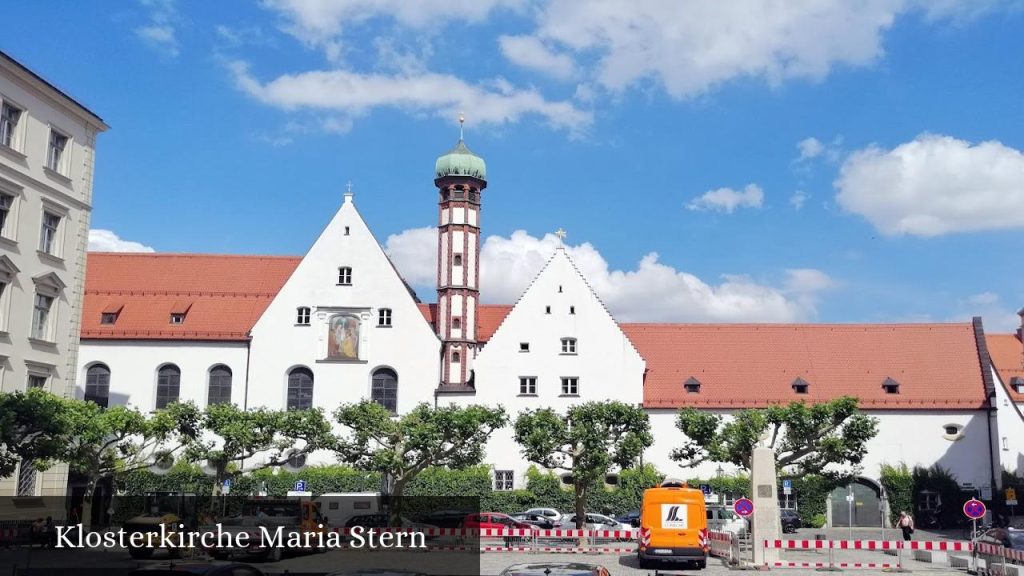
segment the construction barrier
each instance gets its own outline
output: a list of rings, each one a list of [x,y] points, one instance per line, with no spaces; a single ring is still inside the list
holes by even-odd
[[[736,565],[740,563],[739,550],[739,541],[735,534],[728,532],[708,531],[709,555],[725,559],[729,565]]]
[[[1008,576],[1011,574],[1020,574],[1024,571],[1018,566],[1013,566],[1024,564],[1024,551],[1010,549],[1000,545],[981,543],[977,543],[976,548],[978,555],[983,557],[985,561],[985,568],[984,572],[992,576]],[[1007,567],[1007,560],[1012,564],[1009,570]]]
[[[428,538],[429,550],[450,551],[511,552],[565,553],[630,554],[635,553],[639,530],[609,530],[474,528],[377,528],[377,531],[421,533]],[[346,536],[352,533],[352,528],[334,528],[333,531]],[[477,546],[465,546],[466,539],[480,539]],[[493,542],[487,540],[502,540],[504,545]],[[612,543],[623,544],[618,547]]]
[[[851,540],[763,540],[765,549],[791,550],[826,550],[828,554],[828,562],[799,562],[787,561],[765,562],[764,566],[770,568],[811,568],[835,570],[844,569],[881,569],[903,571],[903,550],[954,551],[972,552],[974,548],[972,542],[960,541],[923,541]],[[885,562],[858,562],[836,561],[834,555],[835,550],[877,551],[887,553],[896,552],[897,560],[896,564]]]

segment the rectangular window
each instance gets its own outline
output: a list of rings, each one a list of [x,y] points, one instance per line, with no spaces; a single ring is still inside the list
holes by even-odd
[[[453,265],[456,266],[462,266],[462,255],[460,254],[455,254],[453,257]]]
[[[117,317],[117,313],[101,313],[101,324],[106,325],[111,325],[115,324]]]
[[[530,351],[530,347],[529,343],[525,342],[521,342],[519,346],[519,351],[522,352],[528,352]]]
[[[338,284],[341,285],[352,285],[352,268],[348,267],[339,267]]]
[[[576,339],[572,338],[562,338],[561,341],[561,350],[563,354],[576,354]]]
[[[17,496],[35,496],[36,474],[36,470],[31,460],[24,459],[20,464],[16,492]]]
[[[537,390],[536,385],[536,377],[519,377],[520,395],[535,395]]]
[[[310,316],[311,310],[307,307],[297,307],[297,313],[296,324],[301,325],[310,325]]]
[[[392,326],[392,309],[388,308],[380,308],[378,314],[378,326],[384,327],[388,327]]]
[[[56,255],[58,229],[61,221],[61,217],[52,213],[44,211],[43,216],[40,240],[39,250],[47,254]]]
[[[11,236],[7,228],[10,219],[12,206],[13,206],[14,197],[8,194],[0,193],[0,236],[9,237]]]
[[[68,137],[58,132],[51,129],[46,166],[52,170],[58,172],[62,172],[64,158],[66,148],[68,141]]]
[[[495,470],[495,485],[494,489],[497,491],[510,491],[514,489],[513,483],[514,475],[514,471],[510,470]]]
[[[574,396],[578,395],[578,377],[561,377],[561,391],[562,395],[567,395]]]
[[[35,388],[46,388],[47,377],[43,375],[29,374],[27,384],[28,389]]]
[[[183,324],[185,318],[185,314],[181,313],[172,313],[170,316],[170,324],[177,325]]]
[[[3,103],[0,115],[0,144],[13,149],[17,149],[18,145],[17,138],[17,128],[22,115],[23,111],[9,103]]]
[[[33,315],[32,332],[32,337],[39,340],[49,340],[49,318],[54,298],[36,293]]]

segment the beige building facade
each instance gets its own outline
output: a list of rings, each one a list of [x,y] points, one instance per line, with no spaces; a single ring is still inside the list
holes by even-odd
[[[74,396],[85,265],[92,201],[96,138],[108,128],[102,119],[31,70],[0,51],[0,392],[11,392],[39,386],[59,395]],[[30,462],[23,462],[13,477],[0,479],[0,495],[37,496],[62,496],[66,494],[67,472],[64,466],[38,473]]]

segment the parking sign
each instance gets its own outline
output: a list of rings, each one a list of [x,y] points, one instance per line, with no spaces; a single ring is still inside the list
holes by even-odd
[[[792,480],[788,479],[783,479],[783,492],[786,496],[792,494]]]
[[[294,489],[295,492],[305,492],[306,490],[307,484],[305,480],[299,480],[295,482]]]
[[[708,484],[700,484],[699,486],[702,492],[705,496],[711,495],[712,494],[712,490],[710,485]]]

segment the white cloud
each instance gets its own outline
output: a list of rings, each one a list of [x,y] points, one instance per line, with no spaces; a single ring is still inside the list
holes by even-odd
[[[547,101],[536,89],[519,89],[500,79],[488,85],[472,85],[454,76],[427,72],[391,75],[365,74],[344,70],[315,71],[281,76],[263,84],[251,74],[246,63],[234,60],[229,66],[240,89],[262,102],[286,110],[307,109],[353,115],[359,115],[375,108],[388,107],[416,113],[427,113],[452,119],[460,109],[472,110],[472,122],[496,124],[512,123],[527,115],[541,116],[551,126],[577,132],[589,125],[593,115],[565,101]]]
[[[760,186],[753,184],[748,184],[741,192],[730,188],[721,188],[709,191],[688,203],[687,208],[691,210],[711,210],[732,213],[738,208],[759,208],[763,205],[764,193]]]
[[[619,321],[655,321],[786,322],[814,318],[816,296],[836,285],[824,272],[811,269],[787,270],[782,287],[760,284],[743,275],[725,275],[719,284],[709,284],[695,276],[659,262],[657,253],[648,253],[633,270],[612,270],[602,255],[589,243],[565,247],[581,273]],[[483,243],[481,255],[481,298],[486,303],[514,303],[558,247],[559,241],[552,233],[538,239],[519,229],[509,237],[491,236]],[[386,241],[386,250],[405,279],[415,286],[433,287],[436,279],[436,228],[416,228],[391,236]]]
[[[573,75],[575,66],[573,59],[566,54],[554,52],[535,37],[527,36],[510,36],[504,35],[499,38],[499,45],[504,56],[512,63],[530,69],[561,79],[569,78]]]
[[[893,235],[904,234],[927,237],[957,232],[1024,228],[1024,153],[995,141],[974,144],[948,136],[924,134],[891,150],[871,146],[853,153],[846,159],[834,184],[838,191],[837,200],[846,210],[864,216],[882,233]]]
[[[342,45],[341,38],[347,26],[355,26],[378,17],[387,17],[404,26],[423,30],[437,27],[448,22],[480,22],[496,10],[502,8],[516,8],[527,4],[526,0],[293,0],[264,0],[262,5],[279,13],[284,20],[284,30],[308,45],[324,48],[329,58],[336,59]]]
[[[803,160],[812,159],[820,155],[825,150],[825,146],[816,138],[812,137],[808,137],[798,142],[797,146],[800,152],[800,156],[798,160],[803,161]]]
[[[175,0],[139,0],[140,4],[148,11],[149,23],[135,28],[134,32],[141,39],[163,55],[172,58],[178,56],[179,50],[176,34],[176,26],[178,22],[178,17],[175,5]]]
[[[1005,305],[998,294],[987,291],[972,295],[957,303],[959,313],[950,320],[957,321],[968,321],[975,316],[982,316],[985,330],[989,333],[998,332],[1014,332],[1020,325],[1020,318],[1015,312]]]
[[[790,198],[790,203],[792,207],[796,210],[801,210],[809,196],[806,192],[797,190]]]
[[[117,234],[110,230],[100,229],[92,229],[89,231],[88,244],[88,250],[96,252],[155,252],[154,248],[138,242],[121,239]]]
[[[968,298],[968,303],[975,305],[991,305],[997,303],[999,300],[999,296],[995,293],[987,291],[973,295]]]

